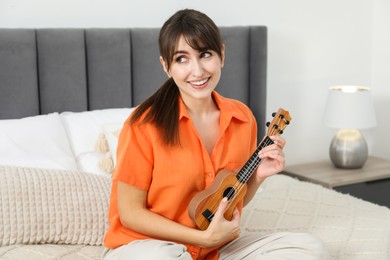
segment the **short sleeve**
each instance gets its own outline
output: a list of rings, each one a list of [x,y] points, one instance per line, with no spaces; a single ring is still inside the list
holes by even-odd
[[[147,124],[139,124],[136,122],[130,125],[129,118],[125,123],[122,129],[118,140],[117,157],[117,164],[113,176],[113,180],[123,182],[143,190],[148,190],[152,179],[153,161],[153,152],[152,143],[150,139],[146,137],[144,128],[147,127]]]

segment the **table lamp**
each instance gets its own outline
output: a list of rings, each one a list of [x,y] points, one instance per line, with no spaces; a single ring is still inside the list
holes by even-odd
[[[370,90],[368,87],[360,86],[332,86],[329,90],[325,111],[324,122],[326,126],[339,129],[332,140],[329,151],[330,158],[334,165],[339,168],[351,169],[362,168],[368,157],[368,147],[364,138],[359,129],[364,129],[371,128],[376,126],[376,120],[374,107]]]

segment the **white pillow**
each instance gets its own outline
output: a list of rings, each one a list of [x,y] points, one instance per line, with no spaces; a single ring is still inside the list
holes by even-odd
[[[76,156],[76,160],[80,170],[98,174],[102,173],[101,169],[97,170],[96,165],[91,165],[101,157],[95,149],[96,144],[100,134],[104,133],[104,125],[117,124],[123,124],[133,110],[135,108],[114,108],[110,109],[106,109],[80,112],[64,112],[60,114],[65,126],[66,131],[70,141],[73,152]]]
[[[0,164],[5,165],[9,165],[29,167],[77,170],[77,166],[62,122],[58,113],[51,113],[51,114],[28,117],[20,119],[16,119],[0,120]]]

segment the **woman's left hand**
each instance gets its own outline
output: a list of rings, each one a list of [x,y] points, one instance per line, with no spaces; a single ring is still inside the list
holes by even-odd
[[[270,136],[270,139],[275,143],[265,147],[259,152],[259,156],[261,160],[260,164],[256,172],[256,176],[258,180],[263,180],[268,177],[280,172],[284,169],[285,165],[285,156],[283,151],[284,145],[285,147],[286,141],[280,136]]]

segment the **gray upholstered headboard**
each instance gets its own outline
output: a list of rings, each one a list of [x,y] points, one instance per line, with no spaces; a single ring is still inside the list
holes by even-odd
[[[137,105],[156,90],[167,79],[160,65],[157,41],[159,28],[123,28],[76,29],[0,29],[0,119],[18,118],[53,112],[78,111],[120,107],[129,107]],[[263,136],[266,104],[267,29],[263,26],[241,26],[237,27],[220,27],[226,48],[226,59],[221,78],[217,91],[228,97],[239,99],[250,106],[259,124],[259,136]]]

